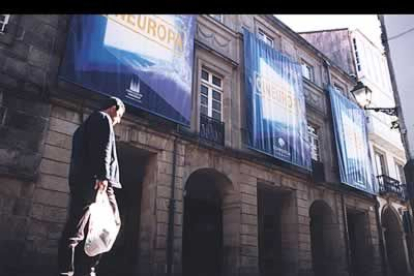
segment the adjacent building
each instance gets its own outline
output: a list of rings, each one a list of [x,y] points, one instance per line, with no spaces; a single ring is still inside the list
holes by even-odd
[[[0,20],[0,192],[0,272],[5,275],[56,275],[57,242],[65,220],[69,197],[67,180],[72,134],[79,124],[97,107],[106,93],[121,96],[127,104],[127,114],[116,130],[123,188],[117,195],[124,225],[112,251],[103,258],[100,275],[221,275],[226,276],[289,275],[383,275],[387,269],[382,228],[375,184],[370,177],[373,173],[365,162],[373,146],[366,143],[364,116],[351,93],[357,82],[350,72],[271,15],[199,15],[195,16],[113,15],[70,16],[66,15],[1,15]],[[399,211],[389,205],[399,201],[386,198],[390,219],[400,221]],[[397,149],[391,158],[401,158]]]
[[[378,206],[383,233],[381,234],[384,241],[384,254],[387,259],[389,273],[403,274],[411,271],[410,259],[412,260],[411,228],[410,213],[406,184],[403,167],[406,162],[405,154],[398,125],[397,113],[389,112],[388,114],[372,110],[379,107],[395,109],[395,102],[386,58],[383,51],[374,44],[359,30],[338,29],[301,33],[302,36],[331,58],[335,63],[354,76],[365,86],[369,88],[371,94],[367,95],[365,91],[355,95],[359,102],[366,110],[367,114],[370,150],[375,176],[379,189]],[[342,84],[333,84],[340,88]]]

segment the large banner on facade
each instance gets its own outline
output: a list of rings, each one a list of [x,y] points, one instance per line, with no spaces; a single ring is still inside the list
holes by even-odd
[[[359,106],[348,99],[333,87],[329,87],[331,105],[334,127],[336,145],[338,156],[338,162],[340,173],[340,178],[341,182],[364,191],[375,194],[377,189],[375,188],[372,173],[368,143],[366,121],[366,117],[364,111]]]
[[[191,108],[191,90],[194,43],[195,17],[188,15],[81,15],[72,17],[67,42],[66,52],[60,68],[60,77],[64,79],[99,93],[116,96],[131,105],[185,125],[189,125]]]
[[[244,29],[244,52],[245,74],[246,117],[248,145],[256,150],[301,167],[311,170],[311,160],[308,136],[301,69],[300,65],[271,47],[248,31]]]

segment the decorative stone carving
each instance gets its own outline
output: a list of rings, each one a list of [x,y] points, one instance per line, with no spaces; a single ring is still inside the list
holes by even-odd
[[[199,24],[197,28],[197,33],[200,39],[206,43],[208,45],[227,55],[230,55],[230,45],[231,39],[228,39],[223,36],[218,34],[218,33],[211,30],[206,26]]]
[[[323,95],[320,94],[316,92],[314,92],[310,90],[305,89],[306,101],[309,104],[322,112],[325,112],[325,107]]]

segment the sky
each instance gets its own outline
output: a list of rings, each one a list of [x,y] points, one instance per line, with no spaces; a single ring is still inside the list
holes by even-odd
[[[276,15],[275,16],[284,23],[296,32],[300,32],[341,28],[349,28],[350,30],[359,29],[363,33],[376,45],[380,48],[382,48],[380,36],[381,32],[380,27],[380,23],[376,14],[358,15],[342,15],[344,14],[336,15]]]

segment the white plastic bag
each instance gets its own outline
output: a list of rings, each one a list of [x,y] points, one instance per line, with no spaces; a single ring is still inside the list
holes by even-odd
[[[96,197],[96,201],[90,205],[89,209],[90,213],[89,223],[89,227],[85,242],[84,250],[87,255],[92,257],[102,253],[107,252],[111,249],[115,241],[117,236],[120,229],[120,223],[116,224],[116,216],[110,204],[108,196],[105,192],[98,192]]]

